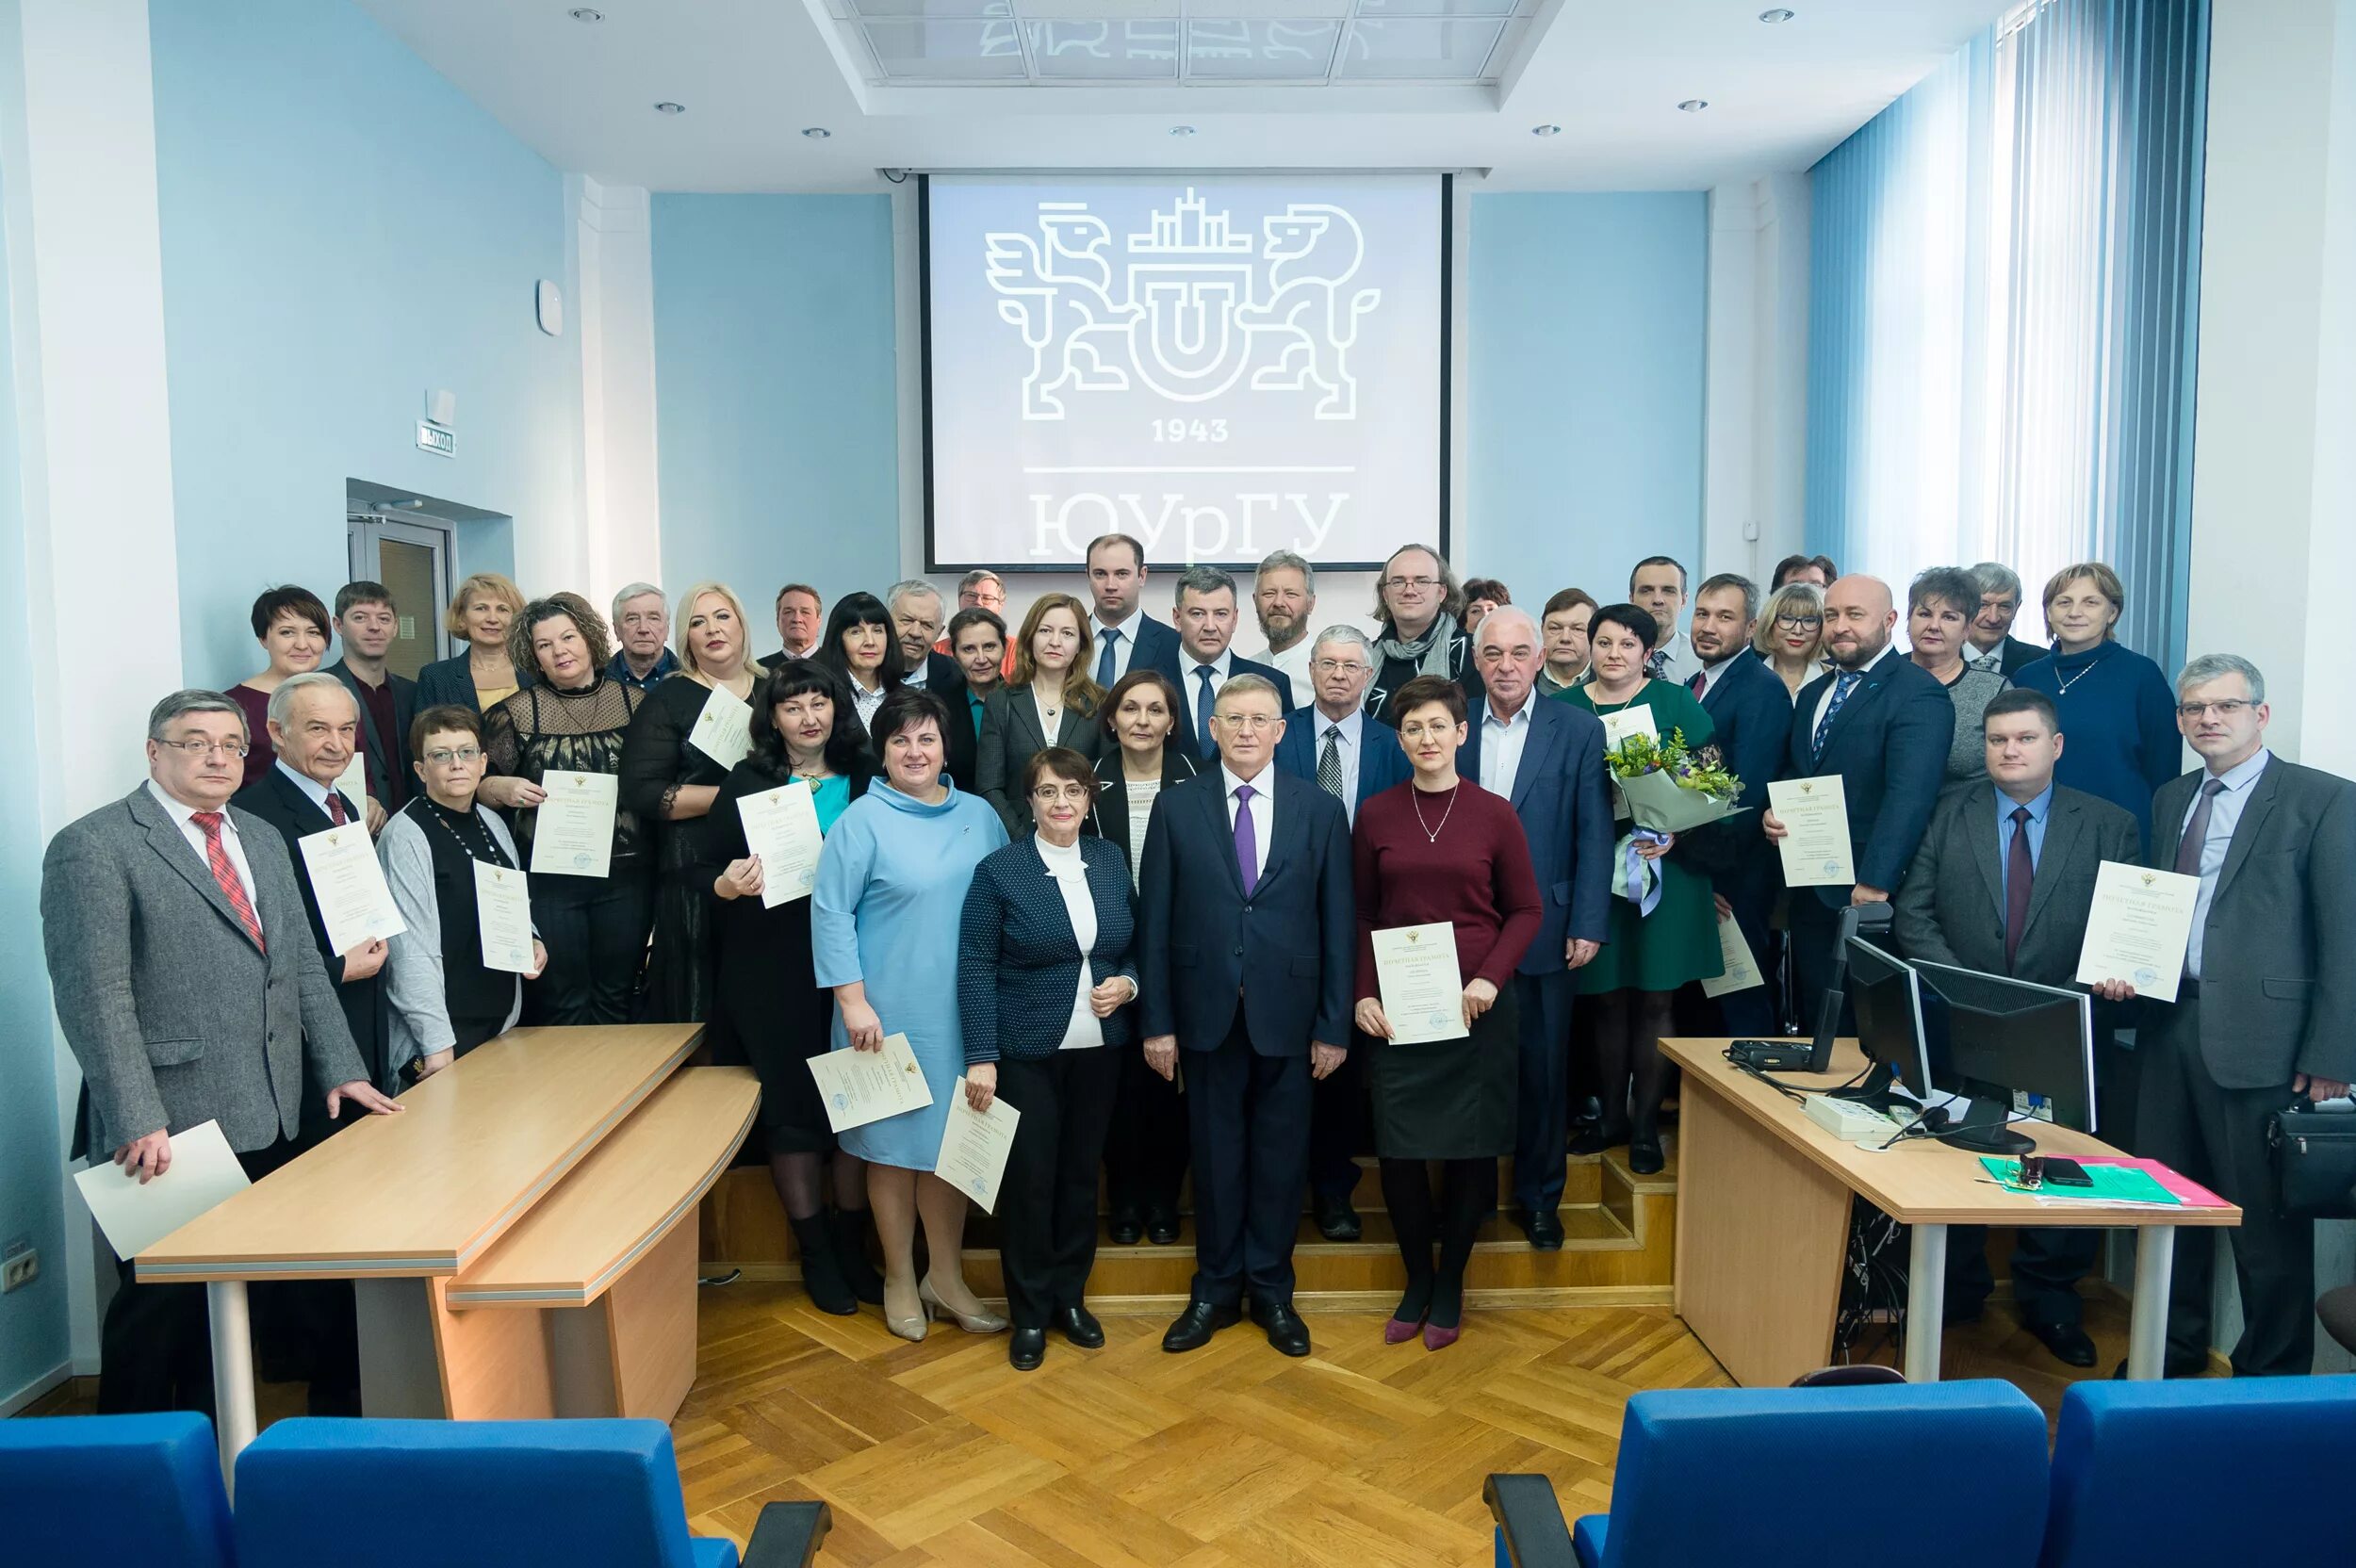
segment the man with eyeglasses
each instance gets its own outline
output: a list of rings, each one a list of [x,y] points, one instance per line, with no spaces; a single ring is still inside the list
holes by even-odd
[[[125,1180],[148,1181],[172,1166],[171,1135],[214,1120],[250,1176],[257,1180],[295,1155],[306,1083],[323,1087],[323,1112],[333,1120],[349,1105],[378,1115],[402,1109],[370,1083],[303,913],[302,894],[281,842],[267,824],[232,805],[250,744],[242,711],[220,692],[186,690],[163,698],[148,717],[148,780],[125,797],[74,821],[50,841],[43,863],[40,913],[57,1017],[86,1080],[73,1155],[106,1150]],[[212,1408],[205,1294],[193,1285],[135,1284],[129,1260],[120,1261],[121,1282],[102,1326],[100,1413]],[[315,1409],[331,1413],[330,1390],[318,1388]]]
[[[2263,673],[2235,654],[2192,659],[2176,679],[2178,728],[2204,765],[2163,785],[2153,797],[2150,865],[2199,878],[2191,931],[2174,1004],[2143,1003],[2135,1149],[2206,1184],[2244,1210],[2231,1243],[2244,1325],[2231,1357],[2236,1376],[2306,1374],[2314,1366],[2314,1227],[2311,1219],[2280,1217],[2266,1136],[2266,1118],[2301,1094],[2317,1102],[2346,1096],[2356,1070],[2356,783],[2274,757],[2263,740],[2270,716]],[[2194,1375],[2206,1364],[2215,1243],[2187,1234],[2174,1264],[2168,1316],[2168,1375]],[[2133,997],[2133,988],[2116,979],[2097,988],[2109,997]]]
[[[1144,1057],[1154,1072],[1171,1078],[1183,1049],[1194,1184],[1197,1267],[1187,1307],[1164,1335],[1166,1351],[1192,1351],[1238,1320],[1248,1288],[1253,1318],[1278,1351],[1296,1358],[1310,1353],[1309,1331],[1293,1310],[1293,1243],[1306,1174],[1313,1082],[1332,1075],[1346,1059],[1356,939],[1348,816],[1333,795],[1271,765],[1286,728],[1278,689],[1263,677],[1243,675],[1218,690],[1211,725],[1219,765],[1161,792],[1153,806],[1139,872]]]
[[[1382,629],[1374,645],[1376,672],[1367,699],[1367,709],[1378,720],[1396,728],[1390,697],[1415,677],[1427,674],[1453,680],[1464,691],[1468,710],[1481,701],[1481,678],[1472,659],[1472,644],[1457,618],[1463,605],[1457,580],[1446,559],[1433,547],[1415,543],[1396,549],[1385,563],[1378,581],[1376,617]]]
[[[1170,740],[1198,762],[1209,760],[1216,748],[1209,722],[1215,694],[1230,678],[1247,675],[1266,678],[1279,694],[1280,712],[1291,707],[1291,684],[1286,675],[1271,666],[1234,656],[1230,648],[1239,619],[1235,579],[1219,568],[1195,565],[1179,576],[1174,616],[1181,651],[1175,677],[1181,700]]]

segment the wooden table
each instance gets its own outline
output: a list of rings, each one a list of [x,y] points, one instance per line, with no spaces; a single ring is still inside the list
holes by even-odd
[[[352,1279],[360,1317],[364,1407],[369,1414],[550,1415],[561,1399],[557,1331],[520,1305],[589,1308],[652,1262],[677,1274],[679,1233],[688,1236],[684,1333],[693,1368],[693,1208],[747,1131],[759,1090],[744,1070],[699,1069],[673,1077],[701,1036],[700,1024],[515,1029],[402,1094],[403,1114],[364,1119],[145,1250],[136,1260],[139,1280],[206,1282],[211,1312],[218,1418],[224,1464],[254,1437],[255,1420],[245,1286],[250,1280]],[[680,1327],[675,1288],[664,1312],[630,1315],[642,1330],[656,1324],[671,1344],[657,1360],[675,1364]],[[515,1298],[517,1289],[557,1292],[528,1302]]]
[[[2239,1209],[2043,1202],[1995,1184],[1973,1153],[1927,1138],[1908,1139],[1886,1151],[1858,1148],[1808,1120],[1801,1105],[1724,1060],[1726,1038],[1663,1038],[1661,1048],[1685,1072],[1678,1130],[1679,1187],[1675,1274],[1675,1309],[1729,1372],[1744,1386],[1779,1386],[1829,1363],[1853,1200],[1861,1197],[1912,1230],[1904,1373],[1911,1382],[1938,1380],[1948,1226],[1953,1225],[2134,1228],[2138,1233],[2127,1375],[2149,1379],[2162,1376],[2169,1280],[2177,1228],[2237,1226]],[[1841,1040],[1828,1074],[1778,1073],[1776,1078],[1803,1091],[1834,1088],[1854,1077],[1865,1064],[1853,1040]],[[2027,1127],[2041,1152],[2071,1156],[2119,1153],[2091,1135],[2039,1122]]]

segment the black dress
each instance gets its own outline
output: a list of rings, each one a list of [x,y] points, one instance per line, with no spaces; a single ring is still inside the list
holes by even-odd
[[[687,742],[713,689],[682,672],[663,681],[642,703],[621,751],[620,805],[652,825],[657,840],[652,937],[640,1016],[645,1022],[695,1022],[712,1020],[715,970],[712,912],[717,901],[710,888],[714,867],[727,864],[712,841],[719,807],[706,816],[672,820],[666,810],[681,787],[720,787],[728,777],[729,769]],[[706,1040],[712,1061],[728,1064],[745,1059],[724,1024],[715,1020]]]

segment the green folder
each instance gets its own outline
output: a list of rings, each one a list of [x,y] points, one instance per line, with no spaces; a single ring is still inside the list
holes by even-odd
[[[2148,1172],[2133,1167],[2086,1163],[2083,1168],[2092,1183],[2091,1187],[2061,1186],[2050,1183],[2034,1188],[2021,1184],[2018,1159],[1982,1155],[1979,1162],[1998,1183],[2009,1191],[2036,1196],[2091,1201],[2130,1202],[2180,1206],[2183,1201]]]

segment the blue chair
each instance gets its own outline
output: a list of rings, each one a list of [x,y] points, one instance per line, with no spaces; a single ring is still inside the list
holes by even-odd
[[[86,1568],[93,1562],[126,1562],[183,1568],[229,1568],[234,1561],[230,1514],[213,1427],[201,1413],[177,1413],[0,1419],[0,1559],[14,1568]]]
[[[2041,1563],[2047,1568],[2131,1563],[2139,1568],[2261,1560],[2269,1568],[2343,1567],[2356,1558],[2356,1538],[2347,1523],[2346,1497],[2356,1470],[2356,1378],[2317,1378],[2075,1382],[2066,1391],[2053,1450],[2051,1500]]]
[[[1573,1542],[1581,1568],[1692,1568],[1699,1563],[1804,1562],[1810,1568],[2006,1568],[2033,1561],[2044,1528],[2048,1480],[2045,1419],[2034,1402],[2007,1382],[1974,1380],[1931,1384],[1797,1389],[1672,1390],[1637,1394],[1626,1406],[1610,1515],[1579,1519]]]
[[[670,1434],[660,1421],[625,1419],[470,1422],[293,1418],[271,1425],[237,1460],[236,1536],[242,1568],[412,1568],[436,1561],[518,1565],[559,1563],[580,1568],[738,1568],[733,1542],[690,1538]]]

